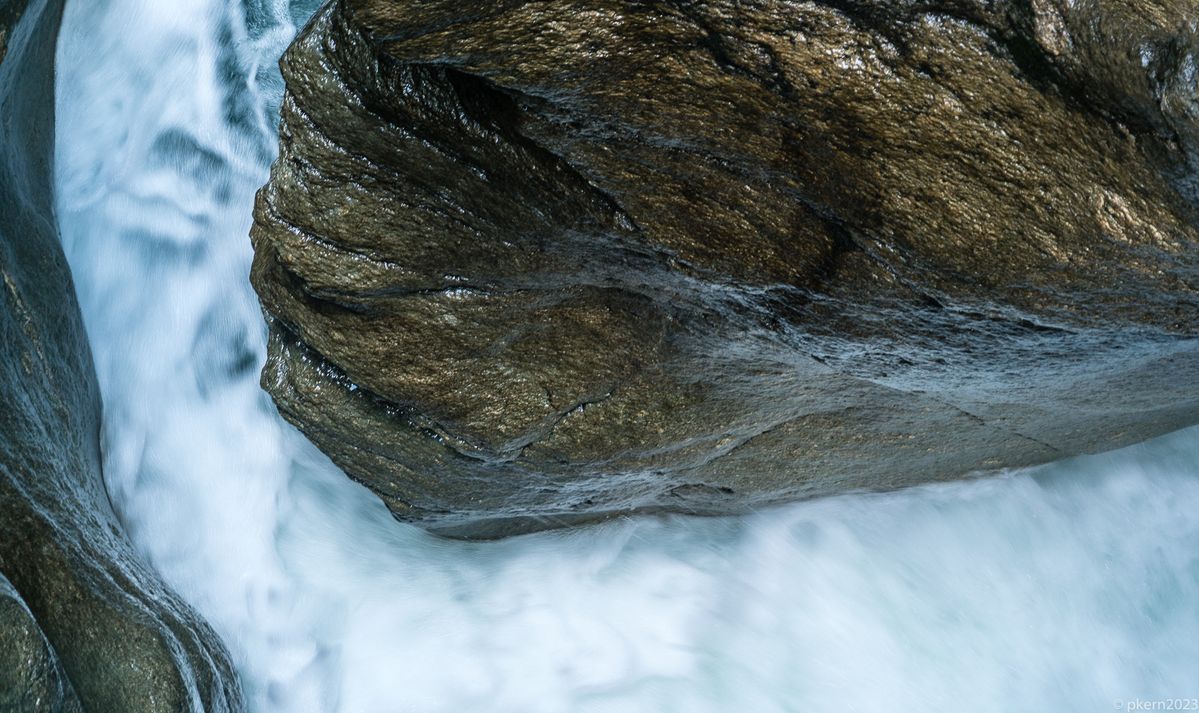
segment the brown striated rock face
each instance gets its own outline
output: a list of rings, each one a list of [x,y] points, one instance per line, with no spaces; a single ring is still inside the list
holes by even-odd
[[[240,688],[227,653],[215,633],[142,562],[124,535],[112,511],[102,482],[99,433],[101,404],[88,345],[67,264],[60,247],[54,218],[52,188],[54,57],[62,0],[0,0],[0,713],[200,713],[233,713],[243,708]]]
[[[862,489],[892,488],[1122,446],[1199,420],[1199,237],[1193,164],[1199,144],[1196,64],[1199,6],[1194,0],[662,1],[583,0],[337,0],[320,13],[286,55],[281,154],[256,209],[254,279],[270,324],[272,349],[262,380],[282,411],[350,475],[376,491],[397,516],[448,535],[496,536],[635,511],[734,513],[776,502]]]

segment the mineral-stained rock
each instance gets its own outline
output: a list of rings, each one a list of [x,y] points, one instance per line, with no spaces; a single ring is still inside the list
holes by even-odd
[[[1199,237],[1194,164],[1199,143],[1196,96],[1199,4],[1192,0],[654,0],[335,0],[311,24],[286,55],[281,154],[256,208],[254,280],[270,323],[272,348],[263,381],[282,411],[354,478],[375,489],[396,515],[449,535],[494,536],[635,511],[738,512],[778,501],[946,479],[1125,445],[1199,420]]]
[[[100,400],[88,345],[68,268],[57,238],[52,199],[53,63],[61,0],[0,0],[0,405],[0,712],[82,710],[98,713],[221,712],[242,710],[240,689],[225,650],[213,632],[142,563],[118,526],[102,484],[99,434]]]

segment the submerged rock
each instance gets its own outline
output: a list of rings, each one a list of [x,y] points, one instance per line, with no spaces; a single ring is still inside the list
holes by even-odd
[[[283,412],[352,477],[376,491],[396,515],[449,535],[496,536],[636,511],[736,513],[771,503],[862,489],[892,488],[1118,447],[1199,421],[1199,231],[1195,205],[1197,8],[1193,1],[933,0],[929,2],[524,0],[465,4],[443,0],[337,0],[318,15],[286,55],[281,154],[256,207],[254,281],[271,326],[271,354],[262,379]]]
[[[53,60],[62,0],[0,0],[0,241],[0,463],[0,689],[0,711],[86,711],[159,712],[199,711],[228,712],[242,710],[240,689],[228,657],[216,634],[139,559],[117,523],[101,481],[100,395],[69,271],[57,238],[52,202]]]

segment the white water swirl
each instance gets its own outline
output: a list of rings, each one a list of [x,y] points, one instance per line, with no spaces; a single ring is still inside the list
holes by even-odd
[[[1036,711],[1102,713],[1122,702],[1199,697],[1199,431],[1185,432],[1121,452],[993,478],[881,495],[846,496],[734,519],[639,519],[482,545],[443,541],[396,522],[368,492],[348,480],[277,417],[256,381],[264,355],[264,327],[247,276],[251,254],[248,238],[253,192],[265,181],[274,150],[273,107],[281,90],[272,65],[312,6],[289,8],[280,0],[70,0],[59,52],[58,214],[92,342],[105,401],[106,480],[114,503],[140,550],[224,637],[242,674],[254,712],[644,712]]]

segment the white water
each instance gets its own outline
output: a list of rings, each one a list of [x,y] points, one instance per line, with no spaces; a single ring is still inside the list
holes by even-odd
[[[280,89],[271,66],[296,29],[281,0],[201,0],[70,0],[59,52],[58,208],[105,395],[106,478],[112,499],[139,548],[226,638],[255,711],[324,713],[637,711],[656,712],[1010,711],[1103,712],[1124,701],[1199,697],[1199,431],[1185,432],[1117,454],[1077,460],[1032,472],[884,495],[841,497],[734,520],[644,519],[483,545],[441,541],[394,521],[371,495],[342,476],[276,416],[256,383],[265,348],[262,320],[248,282],[250,205],[274,151],[272,104]]]

